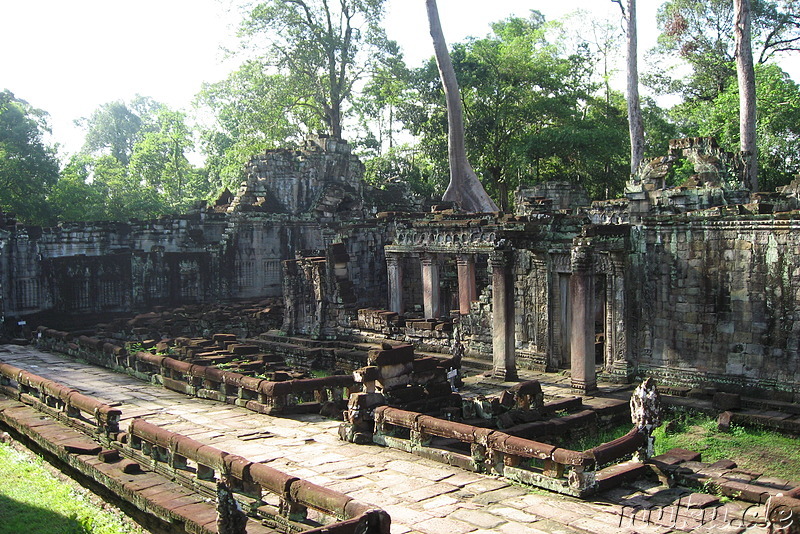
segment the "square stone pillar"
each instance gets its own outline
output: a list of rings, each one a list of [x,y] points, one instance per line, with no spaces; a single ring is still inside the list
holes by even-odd
[[[436,318],[440,317],[440,291],[438,263],[433,256],[428,255],[421,258],[422,270],[423,294],[423,303],[425,318]]]
[[[459,313],[466,316],[470,310],[470,304],[477,300],[476,275],[474,256],[470,255],[459,255],[457,258],[457,265],[459,297]]]
[[[587,394],[597,389],[595,356],[594,345],[595,340],[594,327],[594,279],[592,249],[578,239],[572,250],[571,264],[572,268],[569,285],[570,310],[571,314],[570,346],[571,354],[571,384],[574,391],[580,394]]]
[[[517,379],[515,344],[515,316],[514,287],[512,273],[513,262],[510,251],[498,250],[490,253],[490,262],[492,269],[492,321],[493,375],[508,381]]]
[[[403,273],[401,261],[401,257],[397,254],[387,252],[386,256],[388,280],[388,292],[389,310],[396,313],[401,314],[404,312],[403,288]]]
[[[607,336],[608,354],[606,373],[610,376],[611,382],[630,383],[634,372],[630,352],[630,343],[628,333],[628,312],[626,304],[625,270],[625,257],[621,254],[612,254],[611,259],[613,273],[610,294],[610,335]]]

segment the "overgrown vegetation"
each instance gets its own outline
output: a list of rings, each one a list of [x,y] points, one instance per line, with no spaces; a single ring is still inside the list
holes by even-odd
[[[666,422],[655,431],[655,454],[662,454],[673,448],[682,448],[702,453],[702,461],[712,463],[721,459],[731,459],[741,468],[800,482],[800,450],[797,439],[763,428],[732,426],[730,432],[718,431],[716,419],[710,416],[683,411],[674,411]]]
[[[0,516],[0,534],[34,533],[39,534],[95,534],[144,533],[142,529],[121,520],[119,514],[92,503],[87,493],[77,490],[69,484],[60,481],[49,472],[41,459],[20,452],[5,444],[0,444]]]
[[[710,416],[683,410],[672,410],[666,417],[663,425],[655,430],[655,455],[661,455],[674,448],[683,448],[701,453],[703,462],[712,463],[721,459],[729,459],[737,463],[740,468],[786,479],[800,483],[800,449],[797,438],[787,436],[765,428],[732,425],[730,432],[718,431],[717,420]],[[625,435],[632,428],[628,422],[613,427],[599,430],[595,433],[586,433],[563,444],[565,448],[580,451],[587,450]]]
[[[565,448],[578,451],[584,451],[621,437],[628,433],[632,427],[631,423],[623,423],[612,427],[599,429],[595,432],[584,432],[581,435],[570,440],[564,445]]]

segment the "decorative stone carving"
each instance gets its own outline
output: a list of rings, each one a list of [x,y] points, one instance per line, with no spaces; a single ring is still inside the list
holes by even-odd
[[[240,507],[233,495],[225,476],[223,478],[217,481],[216,489],[217,495],[217,527],[219,534],[246,534],[246,529],[247,517]]]
[[[645,446],[636,453],[635,457],[637,461],[643,462],[654,455],[654,439],[652,435],[654,429],[662,424],[662,402],[654,380],[648,377],[634,391],[630,399],[631,418],[632,422],[645,437]]]

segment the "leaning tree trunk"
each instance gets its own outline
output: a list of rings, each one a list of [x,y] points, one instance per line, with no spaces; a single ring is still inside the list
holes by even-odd
[[[640,104],[639,89],[638,60],[638,44],[636,10],[636,0],[627,0],[627,13],[623,10],[627,24],[627,92],[630,141],[631,145],[631,175],[636,175],[644,157],[644,131],[642,115]]]
[[[499,211],[497,206],[487,194],[468,161],[465,149],[463,115],[458,85],[441,26],[436,0],[426,0],[430,31],[433,41],[436,59],[446,98],[448,117],[448,151],[450,171],[450,182],[442,200],[454,201],[464,210],[470,212],[492,212]]]
[[[745,157],[745,184],[754,192],[758,190],[758,168],[756,138],[756,93],[755,78],[751,42],[751,17],[750,0],[734,0],[735,18],[735,27],[736,59],[740,106],[740,149]]]

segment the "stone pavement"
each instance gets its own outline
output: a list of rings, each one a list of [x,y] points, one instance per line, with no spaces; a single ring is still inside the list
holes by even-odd
[[[0,345],[0,360],[71,387],[104,402],[117,405],[123,412],[121,428],[125,429],[131,418],[144,417],[150,422],[224,450],[347,494],[360,501],[373,504],[387,511],[392,516],[392,533],[453,534],[491,532],[523,534],[597,532],[624,532],[655,533],[680,532],[680,524],[664,520],[659,523],[630,519],[631,510],[602,500],[582,501],[510,484],[500,479],[470,472],[417,457],[401,451],[372,445],[357,445],[341,441],[337,433],[339,422],[313,415],[274,417],[258,414],[236,406],[190,397],[108,370],[28,347]],[[723,532],[741,532],[744,528],[724,528]]]

